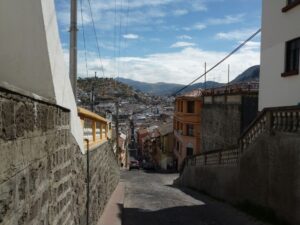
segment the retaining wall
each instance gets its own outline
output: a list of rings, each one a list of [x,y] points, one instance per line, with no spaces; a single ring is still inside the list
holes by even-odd
[[[255,205],[271,209],[280,217],[292,224],[300,224],[300,146],[300,138],[299,134],[280,133],[278,132],[271,136],[263,134],[241,155],[239,163],[230,165],[207,165],[203,166],[189,165],[185,168],[181,176],[176,182],[177,184],[190,187],[235,204],[249,202]]]
[[[87,197],[86,184],[87,171],[86,166],[86,155],[82,155],[79,149],[70,133],[70,111],[53,104],[28,97],[6,90],[0,89],[0,96],[0,213],[0,224],[7,225],[19,225],[26,224],[35,225],[86,224],[86,201]],[[110,145],[106,142],[90,152],[90,211],[89,216],[90,224],[96,224],[111,194],[119,181],[119,169]]]

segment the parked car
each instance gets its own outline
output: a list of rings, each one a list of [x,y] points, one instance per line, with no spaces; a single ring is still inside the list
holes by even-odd
[[[140,169],[140,165],[138,160],[134,159],[131,159],[130,162],[129,166],[129,170],[136,168],[134,169]]]
[[[149,162],[144,162],[142,166],[144,170],[155,170],[155,167],[153,163]]]

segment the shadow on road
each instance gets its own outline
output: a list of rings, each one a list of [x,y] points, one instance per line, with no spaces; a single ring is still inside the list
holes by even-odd
[[[146,211],[141,209],[135,208],[127,208],[123,209],[123,225],[193,225],[212,224],[216,223],[209,223],[208,218],[206,222],[204,222],[207,213],[207,209],[205,205],[199,206],[186,206],[169,208],[163,209],[156,211]]]

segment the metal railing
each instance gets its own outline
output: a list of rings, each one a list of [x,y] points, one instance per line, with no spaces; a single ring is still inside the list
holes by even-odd
[[[242,93],[245,93],[258,92],[259,86],[259,82],[253,81],[252,82],[248,82],[231,84],[226,85],[218,87],[202,90],[202,95],[206,96],[226,94]]]
[[[239,159],[241,155],[247,148],[250,145],[263,133],[271,134],[275,132],[284,132],[300,134],[300,106],[294,106],[290,107],[265,108],[258,116],[248,127],[242,134],[239,139],[238,145],[225,149],[215,150],[188,157],[186,159],[185,166],[201,166],[224,165],[236,165],[239,163]]]
[[[89,141],[89,145],[90,149],[100,144],[101,144],[111,138],[111,134],[112,132],[110,122],[104,118],[98,115],[97,114],[82,108],[78,108],[78,114],[81,120],[81,122],[83,130],[84,139]],[[87,149],[86,142],[85,144],[85,148]]]

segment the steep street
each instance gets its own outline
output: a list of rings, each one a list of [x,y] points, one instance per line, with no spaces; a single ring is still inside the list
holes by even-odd
[[[122,179],[125,184],[125,198],[123,216],[123,225],[251,225],[264,224],[226,204],[214,200],[208,197],[188,189],[178,189],[172,185],[173,180],[177,178],[178,174],[167,174],[147,173],[143,171],[134,170],[132,171],[122,171]]]

